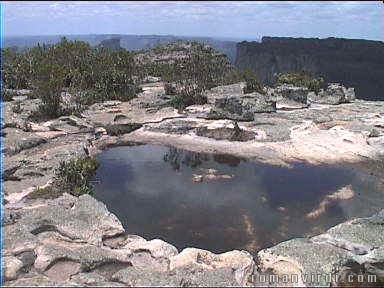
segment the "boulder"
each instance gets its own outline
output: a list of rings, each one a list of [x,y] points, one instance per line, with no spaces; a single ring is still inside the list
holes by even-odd
[[[300,87],[288,84],[278,85],[276,88],[270,88],[267,90],[267,94],[274,98],[276,102],[277,109],[288,110],[295,109],[308,108],[308,94],[309,92],[307,88],[300,86]]]
[[[318,94],[312,92],[309,96],[309,101],[313,103],[334,105],[353,102],[355,99],[355,93],[354,88],[347,88],[344,86],[338,83],[329,83],[327,89],[325,90],[322,89]]]
[[[207,103],[211,104],[215,104],[216,99],[229,97],[232,96],[239,96],[244,94],[243,91],[245,85],[244,81],[239,83],[231,84],[232,85],[218,86],[213,88],[209,90],[204,92],[204,94],[207,98]]]
[[[254,121],[254,113],[272,112],[276,112],[276,102],[272,100],[267,96],[256,92],[242,96],[231,96],[223,98],[217,98],[213,107],[206,118],[210,119],[229,119],[239,121]]]
[[[248,284],[248,280],[252,273],[255,266],[255,263],[252,256],[248,252],[235,250],[220,254],[215,254],[205,250],[194,248],[186,248],[177,255],[170,258],[170,271],[177,271],[181,269],[191,267],[195,270],[203,270],[230,269],[233,280],[238,286],[244,286]]]
[[[160,81],[161,80],[160,77],[148,76],[146,77],[145,77],[143,81],[145,82],[143,83],[155,83]]]
[[[5,143],[4,153],[8,155],[13,155],[18,153],[24,150],[32,148],[38,146],[47,142],[46,138],[37,135],[37,134],[29,132],[24,132],[23,130],[15,128],[4,128],[3,131],[5,138],[4,145]]]
[[[285,284],[304,286],[324,286],[337,285],[341,283],[354,284],[349,281],[346,275],[352,274],[356,276],[360,274],[365,278],[365,285],[369,280],[368,275],[374,275],[376,284],[384,282],[384,272],[382,268],[384,263],[384,209],[382,211],[371,217],[355,219],[340,224],[330,229],[325,233],[308,239],[300,238],[287,241],[270,248],[262,250],[257,254],[259,266],[259,270],[253,277],[258,280],[264,279],[270,275],[274,276],[274,286],[278,285],[277,281],[284,282],[284,275],[298,275],[298,279],[289,278]],[[265,283],[254,283],[257,284],[267,284]]]
[[[82,131],[87,131],[93,129],[92,125],[88,123],[84,120],[75,116],[71,115],[72,116],[62,116],[57,119],[44,123],[44,126],[46,126],[50,128],[50,130],[57,131],[62,131],[68,133],[74,133]]]
[[[16,279],[18,271],[23,267],[23,263],[20,260],[13,256],[8,256],[4,257],[4,267],[5,279],[8,280],[12,280]]]
[[[308,90],[306,87],[300,87],[289,84],[278,85],[274,90],[274,94],[275,93],[277,97],[290,100],[301,103],[306,104],[307,104]]]

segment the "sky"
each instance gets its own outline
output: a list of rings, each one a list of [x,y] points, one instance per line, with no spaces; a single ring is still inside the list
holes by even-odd
[[[5,36],[30,35],[103,34],[175,35],[180,36],[203,36],[251,40],[258,39],[263,36],[306,37],[316,37],[320,38],[335,37],[377,40],[384,41],[384,1],[331,1],[327,2],[315,1],[306,2],[292,1],[276,1],[272,2],[254,1],[215,2],[167,1],[146,2],[142,1],[102,1],[96,2],[86,1],[80,2],[72,1],[60,2],[54,1],[40,2],[36,1],[26,2],[10,1],[5,3],[4,17],[5,29]]]

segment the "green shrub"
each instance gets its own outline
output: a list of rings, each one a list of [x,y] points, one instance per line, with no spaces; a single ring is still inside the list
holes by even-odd
[[[56,186],[56,188],[51,185],[43,187],[39,187],[35,190],[29,194],[27,196],[28,199],[51,199],[56,198],[62,195],[63,192],[61,191]]]
[[[95,174],[98,164],[95,158],[87,157],[82,158],[72,159],[67,162],[61,162],[59,166],[55,172],[55,178],[54,182],[56,187],[75,196],[79,196],[83,194],[92,194],[93,192],[90,182],[91,177]]]
[[[168,95],[176,95],[177,91],[176,92],[176,87],[170,83],[165,83],[164,88],[165,90],[165,94]]]
[[[20,114],[22,111],[21,105],[21,101],[16,101],[12,107],[12,112],[15,113]]]
[[[324,81],[321,77],[316,78],[312,76],[312,74],[308,72],[302,71],[303,72],[291,73],[286,73],[278,75],[277,80],[277,84],[290,84],[296,86],[302,86],[307,87],[309,91],[313,91],[317,94],[319,92]]]
[[[106,126],[105,127],[107,134],[111,136],[118,136],[129,133],[142,127],[142,124],[136,123],[129,123],[127,124],[114,124]]]
[[[207,102],[207,98],[201,94],[196,92],[194,93],[187,93],[183,92],[185,93],[181,93],[174,95],[172,95],[170,102],[171,106],[180,111],[191,105],[199,105],[206,104]]]
[[[252,70],[246,69],[248,70],[241,71],[239,74],[239,76],[240,80],[245,82],[247,84],[246,85],[243,89],[243,93],[246,94],[256,92],[263,94],[265,93],[263,84],[257,79],[257,77],[254,72],[250,71]]]
[[[5,102],[12,101],[13,99],[12,93],[5,89],[3,89],[2,97],[2,101]]]

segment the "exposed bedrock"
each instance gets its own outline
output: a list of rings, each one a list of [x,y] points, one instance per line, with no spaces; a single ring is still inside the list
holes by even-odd
[[[293,284],[310,286],[335,284],[346,280],[347,275],[357,273],[357,268],[361,269],[366,281],[375,279],[376,283],[383,283],[384,245],[384,210],[371,217],[352,220],[338,225],[330,229],[326,233],[310,238],[293,239],[259,252],[254,260],[248,252],[235,250],[219,254],[195,248],[187,248],[179,252],[174,246],[159,239],[147,240],[138,236],[126,234],[119,220],[106,209],[105,205],[87,195],[76,197],[65,194],[59,198],[43,202],[35,201],[18,209],[6,209],[5,216],[13,218],[13,222],[5,225],[4,230],[6,236],[4,245],[6,285],[14,286],[21,285],[64,285],[68,286],[81,285],[97,285],[118,286],[122,284],[133,286],[223,286],[281,285],[286,274],[298,275],[298,282]],[[262,282],[272,275],[281,281],[272,283]],[[326,275],[314,280],[311,275]],[[331,281],[325,277],[332,273]]]
[[[311,238],[293,239],[261,251],[254,257],[245,251],[231,251],[220,254],[193,248],[178,251],[173,245],[160,239],[147,239],[126,233],[117,217],[107,210],[106,206],[89,195],[75,197],[67,194],[45,195],[32,193],[40,188],[44,190],[53,178],[55,169],[62,161],[94,154],[112,145],[131,145],[132,141],[172,146],[198,152],[226,154],[277,165],[288,165],[292,161],[305,161],[311,164],[353,163],[382,179],[384,168],[382,160],[384,148],[384,102],[361,101],[334,105],[313,103],[309,106],[289,110],[276,108],[276,112],[253,113],[254,121],[237,121],[226,119],[207,119],[216,100],[224,97],[247,98],[250,94],[242,94],[243,83],[218,87],[208,91],[208,104],[189,106],[182,114],[171,107],[163,107],[164,86],[161,82],[145,84],[143,93],[129,102],[109,101],[92,105],[78,117],[67,116],[41,123],[30,122],[26,116],[36,109],[38,103],[34,100],[11,101],[4,103],[5,116],[2,123],[5,147],[4,188],[5,207],[4,216],[4,260],[6,285],[15,286],[148,286],[222,286],[267,285],[260,282],[260,275],[292,273],[303,275],[299,283],[310,285],[334,283],[323,279],[317,282],[304,277],[315,270],[340,275],[339,283],[346,283],[349,274],[376,275],[378,281],[382,281],[384,256],[383,238],[384,212],[369,218],[352,220],[334,227],[322,235]],[[351,193],[347,188],[326,198],[308,217],[313,217],[331,205],[337,197],[349,198]],[[211,172],[194,176],[194,182],[214,181],[232,176]],[[331,91],[343,101],[349,101],[352,91],[332,86]],[[290,94],[284,98],[299,106],[302,98]]]

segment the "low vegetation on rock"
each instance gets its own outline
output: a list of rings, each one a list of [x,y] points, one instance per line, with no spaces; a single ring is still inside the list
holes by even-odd
[[[59,166],[56,171],[55,180],[55,184],[63,190],[63,192],[67,192],[75,196],[79,196],[83,194],[92,194],[93,192],[90,182],[91,177],[93,176],[96,171],[98,164],[95,158],[87,157],[82,158],[72,159],[67,162],[61,162]]]
[[[93,192],[92,187],[90,183],[91,177],[95,174],[98,164],[95,158],[87,157],[82,158],[72,159],[66,162],[61,162],[59,166],[55,171],[54,186],[53,184],[54,189],[60,189],[62,193],[66,192],[75,196],[79,196],[85,194],[92,194]]]
[[[312,91],[318,94],[324,81],[323,78],[319,77],[317,78],[312,76],[311,73],[304,71],[300,72],[294,73],[288,73],[280,74],[277,78],[277,84],[290,84],[295,86],[302,87],[302,86],[308,88],[309,91]]]
[[[225,85],[237,82],[242,79],[246,80],[248,91],[260,91],[261,84],[249,73],[241,73],[234,68],[227,56],[214,50],[210,47],[196,42],[177,42],[159,46],[152,49],[132,52],[122,49],[109,49],[101,45],[92,48],[88,43],[80,41],[71,41],[63,38],[59,43],[51,45],[41,45],[21,51],[10,48],[2,49],[2,55],[5,61],[3,69],[3,79],[6,89],[27,89],[32,90],[30,97],[40,99],[41,103],[37,112],[31,116],[32,120],[49,119],[78,112],[91,104],[108,100],[129,101],[142,91],[139,87],[149,77],[159,77],[165,84],[166,93],[171,96],[170,105],[178,109],[182,109],[189,105],[206,103],[206,98],[202,95],[204,91],[220,85]],[[69,105],[63,98],[63,92],[69,93],[73,98]]]
[[[246,85],[243,89],[244,94],[246,94],[256,92],[263,94],[265,94],[264,87],[264,85],[260,82],[255,74],[255,73],[248,69],[245,70],[240,72],[239,74],[239,78],[244,81],[245,81]]]
[[[22,51],[9,48],[3,49],[2,54],[4,59],[3,80],[6,89],[32,89],[32,97],[41,99],[41,104],[35,118],[41,117],[52,118],[71,113],[73,109],[105,100],[119,100],[126,101],[133,98],[140,91],[135,75],[136,68],[133,53],[126,50],[111,50],[100,47],[93,48],[87,43],[79,41],[69,41],[64,38],[58,43],[53,45],[41,45]],[[76,96],[71,107],[65,107],[61,94],[64,91]]]
[[[137,56],[142,66],[143,74],[159,77],[165,82],[165,90],[167,94],[172,96],[171,98],[170,105],[177,109],[181,110],[190,105],[197,104],[205,104],[207,100],[205,96],[202,95],[204,90],[210,89],[216,86],[234,83],[239,79],[238,71],[231,65],[228,58],[223,54],[217,52],[210,47],[196,42],[177,42],[163,45],[162,45]]]

